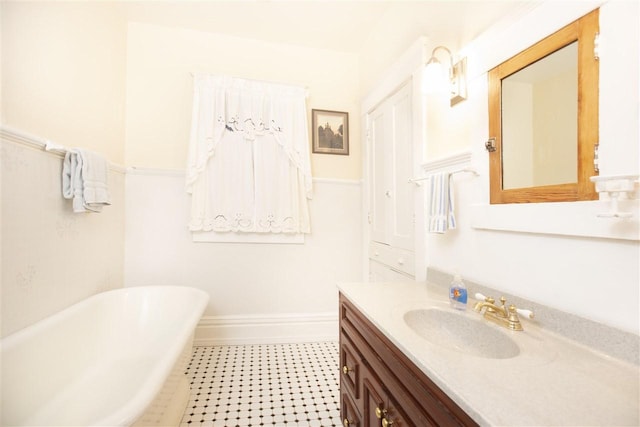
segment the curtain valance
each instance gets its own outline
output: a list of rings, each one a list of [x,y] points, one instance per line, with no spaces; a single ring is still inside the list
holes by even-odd
[[[194,75],[192,122],[186,179],[187,191],[192,194],[192,208],[189,228],[194,231],[209,231],[309,233],[308,200],[312,194],[306,104],[306,88],[267,83],[224,76]]]

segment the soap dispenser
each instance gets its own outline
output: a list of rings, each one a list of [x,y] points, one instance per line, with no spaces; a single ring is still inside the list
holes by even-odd
[[[453,280],[450,285],[449,295],[450,305],[454,308],[460,310],[466,310],[467,304],[467,291],[466,287],[461,278],[460,274],[455,274]]]

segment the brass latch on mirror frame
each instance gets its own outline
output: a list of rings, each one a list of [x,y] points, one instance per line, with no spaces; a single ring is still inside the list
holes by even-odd
[[[488,152],[492,152],[496,151],[496,138],[494,137],[490,137],[485,143],[485,148]]]

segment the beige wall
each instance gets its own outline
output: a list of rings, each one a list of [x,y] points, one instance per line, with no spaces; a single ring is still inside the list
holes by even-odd
[[[114,3],[80,2],[1,2],[2,53],[2,125],[67,146],[77,146],[101,152],[112,162],[122,163],[124,158],[124,112],[126,27]],[[99,214],[73,214],[69,201],[61,196],[61,157],[35,149],[5,135],[2,140],[1,161],[1,230],[2,336],[27,326],[97,292],[123,286],[124,240],[124,174],[111,171],[109,181],[112,204]]]
[[[216,340],[274,342],[279,339],[254,326],[254,316],[277,319],[283,316],[301,329],[296,337],[285,327],[279,328],[289,341],[314,333],[304,318],[334,313],[337,306],[335,284],[339,280],[361,280],[361,189],[359,184],[345,181],[316,182],[310,208],[312,231],[303,245],[222,243],[194,243],[185,225],[190,198],[184,190],[184,174],[142,170],[127,176],[126,191],[127,200],[124,279],[126,286],[153,284],[187,284],[207,291],[212,296],[204,320],[217,324],[227,316],[233,317],[236,322],[228,336],[216,329]],[[359,180],[362,176],[357,63],[357,56],[330,51],[298,47],[141,23],[130,23],[128,28],[126,165],[141,167],[184,170],[191,122],[192,86],[191,72],[204,72],[305,86],[310,90],[307,102],[310,131],[311,108],[349,112],[350,156],[312,154],[311,164],[313,177]],[[198,333],[198,340],[208,335]]]
[[[91,2],[2,3],[2,123],[63,144],[93,148],[106,154],[112,161],[157,168],[184,169],[191,100],[191,71],[205,71],[310,86],[309,108],[350,111],[351,156],[313,155],[312,165],[315,177],[360,178],[360,97],[369,91],[382,73],[415,39],[414,29],[388,14],[357,56],[134,23],[127,28],[113,3]],[[486,201],[487,162],[482,144],[487,137],[487,70],[541,37],[535,30],[566,16],[560,26],[579,16],[570,11],[581,7],[579,1],[545,14],[534,10],[526,28],[507,27],[495,37],[499,42],[468,47],[469,99],[450,109],[446,100],[429,99],[427,155],[428,159],[470,148],[482,177],[469,179],[468,203],[457,203],[460,226],[456,233],[433,237],[429,249],[429,266],[471,275],[471,279],[602,322],[637,332],[638,306],[638,244],[620,241],[481,231],[469,228],[470,204]],[[54,203],[61,202],[54,186],[59,162],[53,165],[15,153],[10,175],[7,150],[3,145],[2,186],[2,281],[3,317],[8,296],[6,284],[11,282],[23,299],[10,299],[9,306],[27,322],[42,314],[43,306],[36,305],[24,312],[20,304],[30,304],[29,292],[38,292],[38,305],[52,296],[67,298],[49,300],[59,306],[121,280],[122,268],[116,261],[121,255],[122,232],[118,221],[122,211],[109,211],[116,219],[100,216],[75,216]],[[609,0],[601,9],[601,32],[607,41],[600,64],[601,174],[638,173],[638,100],[628,94],[638,94],[638,3]],[[95,240],[115,236],[109,247],[115,247],[109,266],[116,276],[112,280],[98,280],[108,275],[96,258],[91,258],[100,268],[67,269],[65,262],[75,256],[91,256],[86,237]],[[620,295],[628,295],[619,311],[593,312],[602,296],[614,300]],[[38,173],[45,168],[52,173],[26,183],[22,169]],[[75,288],[76,272],[92,280]],[[140,216],[156,207],[141,200]],[[484,257],[488,247],[500,256]],[[565,257],[570,252],[573,260],[588,260],[579,265]],[[547,2],[541,11],[553,9],[553,2]],[[126,105],[126,147],[123,141]],[[328,206],[338,200],[328,194]],[[51,277],[66,279],[54,284]]]
[[[311,128],[311,108],[349,112],[350,156],[312,154],[312,172],[314,177],[352,179],[361,179],[361,150],[358,89],[358,60],[356,55],[252,40],[190,30],[139,23],[130,23],[128,28],[127,77],[127,131],[125,159],[127,165],[153,168],[184,169],[190,128],[192,95],[192,71],[205,72],[298,85],[308,87],[309,128]]]
[[[114,162],[122,163],[124,146],[124,116],[126,27],[116,3],[112,2],[2,2],[2,124],[64,145],[84,147],[101,152]]]
[[[390,7],[383,20],[379,22],[376,27],[371,29],[371,33],[359,53],[360,66],[359,71],[360,98],[363,98],[372,91],[388,69],[397,61],[400,55],[408,49],[419,37],[424,35],[423,31],[415,29],[413,25],[406,25],[411,22],[406,15],[397,11],[394,7]]]
[[[358,60],[357,55],[229,37],[207,33],[135,23],[127,25],[116,2],[2,2],[2,124],[68,146],[78,146],[102,152],[113,162],[142,167],[184,169],[191,108],[191,71],[201,71],[308,86],[310,94],[308,101],[309,121],[311,108],[350,112],[350,156],[312,155],[312,170],[315,177],[361,179],[361,152],[358,87]],[[127,136],[125,145],[125,118]]]
[[[312,155],[313,176],[357,180],[361,177],[360,132],[356,55],[231,38],[205,33],[131,23],[129,29],[115,2],[2,3],[2,125],[68,146],[88,148],[105,154],[112,163],[157,168],[184,169],[190,119],[192,71],[213,72],[308,86],[310,94],[307,107],[350,112],[351,155],[347,156]],[[136,220],[147,224],[154,207],[128,183],[126,192],[131,194],[125,218],[125,177],[120,171],[110,173],[112,205],[99,214],[74,214],[60,192],[61,158],[10,139],[2,141],[1,266],[3,336],[50,315],[94,293],[124,285],[126,272],[132,284],[150,283],[154,275],[132,276],[123,264],[136,271],[137,259],[154,248],[145,239],[139,252],[125,253],[125,236],[137,237]],[[359,278],[360,240],[360,190],[359,185],[318,183],[312,210],[324,205],[328,211],[316,214],[315,235],[309,237],[307,245],[277,248],[295,254],[276,259],[280,264],[265,262],[265,268],[292,281],[284,286],[282,279],[256,282],[254,296],[271,285],[290,295],[297,294],[310,305],[309,311],[332,310],[335,305],[333,284],[345,274],[353,281]],[[341,267],[323,271],[325,275],[314,276],[312,290],[322,297],[306,299],[301,282],[309,283],[305,266],[317,263],[319,255],[333,258],[330,264]],[[188,243],[202,253],[226,249],[212,245],[197,245]],[[263,309],[269,312],[292,311],[276,302]],[[176,216],[158,213],[153,216],[176,225]],[[236,284],[254,280],[239,270]],[[346,217],[335,231],[333,214]],[[170,264],[178,273],[191,264]],[[300,272],[292,275],[291,259],[295,259]],[[189,238],[185,228],[177,223],[181,238]],[[179,189],[184,178],[176,178],[177,193],[187,197]],[[252,249],[246,246],[233,246],[241,254]],[[335,211],[335,201],[347,212]],[[174,242],[162,249],[171,252]],[[227,261],[219,259],[217,265],[228,265]],[[207,281],[212,277],[206,273],[201,279]],[[165,187],[155,188],[164,195]],[[154,260],[148,264],[153,272]],[[340,202],[346,196],[350,203]]]

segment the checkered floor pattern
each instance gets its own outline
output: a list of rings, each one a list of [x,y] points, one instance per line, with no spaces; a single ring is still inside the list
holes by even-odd
[[[196,347],[186,373],[191,381],[191,396],[181,423],[181,427],[199,426],[242,427],[267,426],[286,427],[326,427],[341,426],[339,404],[339,351],[337,342]]]

